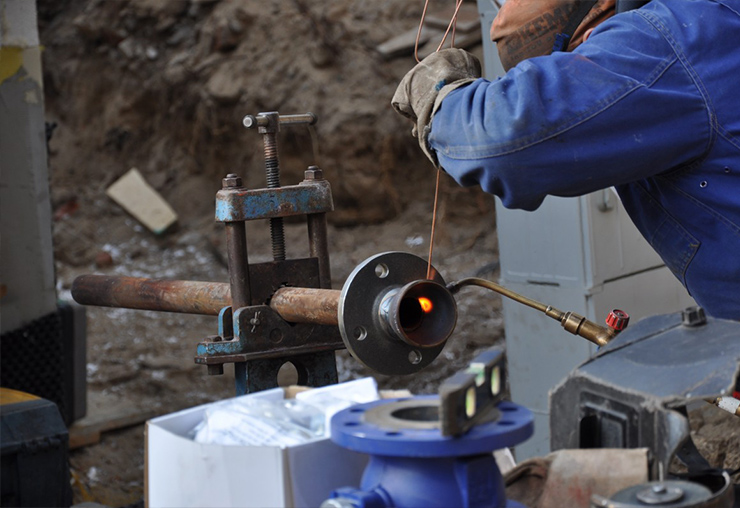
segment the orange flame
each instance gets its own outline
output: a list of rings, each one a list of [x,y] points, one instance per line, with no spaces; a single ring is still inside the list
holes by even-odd
[[[430,299],[429,299],[425,297],[420,297],[419,296],[418,301],[424,313],[430,313],[433,309],[433,305]]]

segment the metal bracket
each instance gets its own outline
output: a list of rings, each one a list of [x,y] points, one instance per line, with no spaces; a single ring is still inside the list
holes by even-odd
[[[242,307],[234,313],[232,338],[223,338],[219,341],[204,341],[198,344],[194,363],[207,365],[242,362],[256,359],[271,358],[330,350],[343,349],[344,345],[337,327],[305,324],[291,324],[286,322],[267,305]],[[222,322],[223,317],[230,313],[226,312],[220,316],[219,329],[226,328],[229,324]],[[259,323],[255,324],[253,320],[256,313],[259,314]]]
[[[324,213],[334,210],[330,183],[325,180],[304,181],[297,185],[280,187],[248,190],[243,188],[230,188],[219,190],[216,196],[216,208],[215,219],[219,222],[232,222]]]
[[[319,287],[318,262],[315,258],[300,259],[249,265],[249,275],[251,283],[251,305],[240,308],[233,312],[231,307],[225,307],[219,314],[219,340],[207,339],[198,344],[195,359],[196,364],[209,365],[242,362],[251,360],[303,354],[345,348],[337,327],[308,324],[290,324],[283,319],[266,303],[276,290],[285,285],[304,287]]]

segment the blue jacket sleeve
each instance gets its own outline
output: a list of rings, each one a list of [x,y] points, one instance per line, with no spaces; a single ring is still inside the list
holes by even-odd
[[[701,86],[670,40],[664,36],[659,26],[635,11],[615,17],[598,27],[589,40],[572,53],[559,53],[524,61],[494,83],[481,79],[448,95],[434,116],[429,141],[444,169],[463,186],[480,185],[485,191],[500,196],[505,207],[535,210],[547,195],[573,196],[675,170],[701,158],[711,144],[711,116]]]

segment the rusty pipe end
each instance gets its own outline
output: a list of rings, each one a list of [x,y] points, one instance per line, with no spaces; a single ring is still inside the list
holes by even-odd
[[[72,287],[72,297],[78,303],[86,305],[196,314],[217,315],[223,307],[231,305],[231,297],[228,284],[209,282],[154,279],[98,275],[85,275],[75,278]]]
[[[111,306],[115,304],[105,290],[103,291],[104,287],[110,289],[114,283],[113,278],[95,275],[83,275],[75,278],[72,284],[71,291],[71,296],[75,302],[82,305],[105,306]]]
[[[418,280],[388,292],[381,301],[378,310],[381,321],[392,335],[415,347],[427,348],[439,346],[447,340],[455,329],[457,318],[457,307],[451,292],[441,284],[430,280]]]

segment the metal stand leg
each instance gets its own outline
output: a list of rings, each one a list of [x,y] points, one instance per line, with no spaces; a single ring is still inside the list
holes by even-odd
[[[278,387],[277,379],[278,373],[283,365],[289,362],[296,367],[298,374],[298,385],[305,386],[318,387],[338,383],[338,378],[334,351],[324,352],[283,358],[255,360],[235,364],[236,394],[241,395]]]

